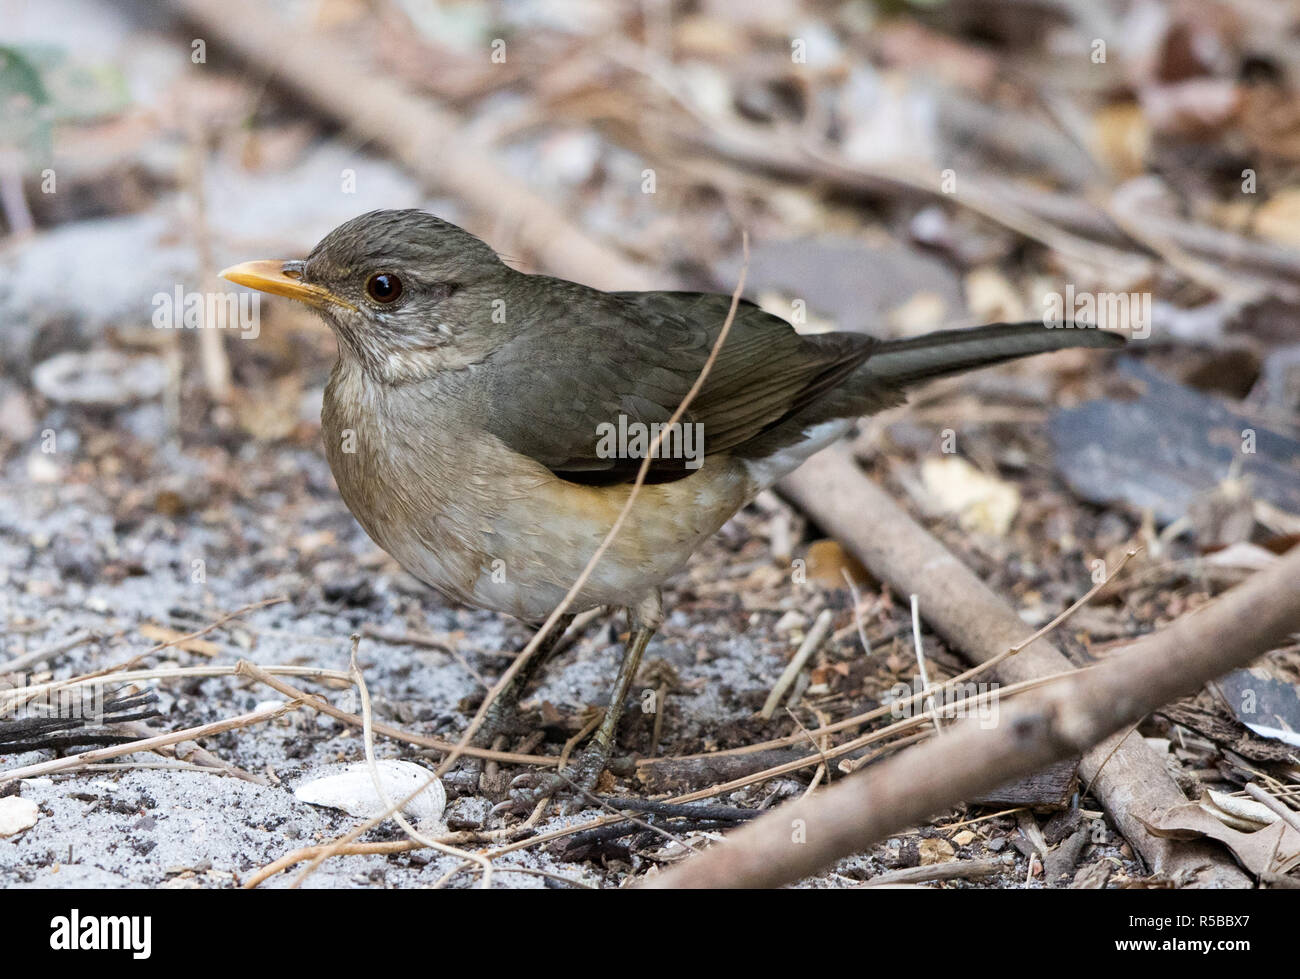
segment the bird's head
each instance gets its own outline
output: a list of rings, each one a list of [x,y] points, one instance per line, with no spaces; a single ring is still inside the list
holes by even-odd
[[[257,260],[230,267],[220,274],[232,282],[265,292],[302,301],[318,310],[337,335],[342,359],[354,358],[365,370],[384,380],[408,380],[439,370],[460,367],[481,360],[502,339],[484,326],[493,322],[496,305],[512,272],[486,243],[455,225],[418,210],[378,210],[351,219],[327,234],[303,260]]]

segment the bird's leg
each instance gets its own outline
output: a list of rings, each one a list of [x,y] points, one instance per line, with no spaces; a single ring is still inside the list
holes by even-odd
[[[651,625],[634,609],[631,633],[610,701],[600,725],[584,750],[576,767],[582,777],[573,779],[585,788],[591,788],[607,764],[616,740],[616,733],[632,683],[635,679],[643,653],[660,623],[661,616],[656,608],[656,615]]]
[[[482,724],[471,740],[471,745],[480,748],[491,748],[498,736],[521,733],[518,712],[518,702],[530,681],[538,669],[552,653],[574,619],[573,615],[565,615],[559,619],[534,653],[496,699],[489,705]],[[445,780],[453,795],[472,794],[480,790],[484,766],[481,759],[463,756],[463,760]]]
[[[566,786],[570,780],[585,789],[592,789],[609,761],[615,742],[617,727],[644,651],[662,621],[662,600],[658,590],[630,611],[631,631],[612,694],[601,724],[575,762],[562,775],[529,773],[518,778],[512,784],[512,799],[509,805],[527,808]]]
[[[518,702],[538,669],[550,656],[572,622],[574,615],[566,614],[560,618],[533,654],[495,700],[489,705],[482,724],[471,743],[478,747],[489,747],[499,734],[519,733],[518,716]]]

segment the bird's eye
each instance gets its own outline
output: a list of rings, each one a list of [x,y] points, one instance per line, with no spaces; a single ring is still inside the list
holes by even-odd
[[[399,277],[391,273],[378,273],[371,276],[366,282],[366,291],[370,298],[376,302],[383,304],[390,304],[394,302],[401,296],[403,289],[402,283]]]

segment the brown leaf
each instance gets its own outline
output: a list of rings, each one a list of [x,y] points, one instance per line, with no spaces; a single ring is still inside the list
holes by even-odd
[[[921,840],[918,847],[921,865],[932,865],[952,861],[956,856],[956,851],[949,842],[941,838],[926,838]]]
[[[820,586],[831,589],[842,589],[847,587],[845,576],[846,571],[859,588],[874,587],[874,579],[864,566],[835,540],[823,539],[811,543],[806,556],[808,579]]]
[[[222,651],[222,647],[216,643],[199,638],[190,639],[182,642],[174,642],[187,634],[152,623],[146,623],[139,626],[138,630],[142,636],[156,643],[173,643],[176,647],[196,654],[210,657],[218,655]]]
[[[1209,838],[1224,843],[1247,869],[1258,876],[1267,873],[1286,873],[1300,864],[1300,833],[1279,819],[1276,823],[1254,832],[1248,833],[1229,828],[1196,803],[1170,808],[1158,814],[1151,823],[1137,817],[1152,835],[1163,838],[1182,840]]]

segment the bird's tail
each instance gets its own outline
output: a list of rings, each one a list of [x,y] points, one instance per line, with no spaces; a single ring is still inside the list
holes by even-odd
[[[739,448],[738,454],[750,461],[751,473],[762,487],[770,485],[805,459],[843,434],[851,425],[851,419],[903,403],[907,389],[920,382],[988,366],[1031,355],[1071,347],[1117,348],[1124,345],[1126,339],[1117,333],[1093,328],[1047,328],[1041,321],[950,330],[907,339],[874,343],[865,359],[841,385]]]
[[[855,372],[858,378],[890,388],[906,388],[919,382],[992,365],[1035,354],[1071,347],[1115,348],[1125,345],[1125,338],[1117,333],[1096,328],[1076,327],[1049,328],[1041,322],[996,324],[972,328],[941,331],[914,338],[886,341],[874,348],[866,362]]]

